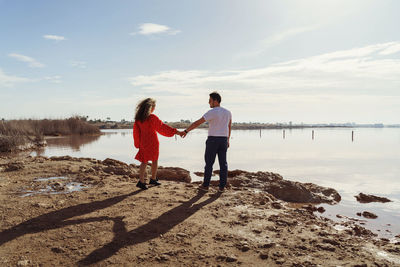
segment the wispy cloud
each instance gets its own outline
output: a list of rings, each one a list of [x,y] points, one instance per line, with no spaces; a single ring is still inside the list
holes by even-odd
[[[59,41],[63,41],[67,39],[63,36],[55,35],[43,35],[43,38],[50,40],[53,40],[58,42]]]
[[[71,61],[70,63],[72,67],[79,68],[83,69],[87,67],[87,63],[84,61]]]
[[[267,67],[243,70],[204,71],[198,70],[181,71],[177,70],[164,71],[151,75],[142,75],[128,78],[132,85],[148,92],[164,90],[171,93],[183,91],[190,95],[211,88],[220,88],[232,91],[238,90],[255,92],[264,94],[342,94],[399,95],[400,79],[400,59],[383,57],[382,55],[394,50],[400,42],[391,42],[329,53],[311,57],[274,64]]]
[[[61,76],[57,75],[53,76],[47,76],[42,79],[53,83],[57,83],[57,84],[62,82],[61,80]]]
[[[380,52],[381,55],[389,55],[394,54],[400,52],[400,43],[392,42],[394,43],[389,43],[389,46],[387,48]]]
[[[307,32],[315,30],[320,26],[306,26],[304,27],[299,27],[290,29],[277,33],[266,38],[258,42],[250,51],[237,55],[236,58],[239,59],[249,57],[254,57],[259,55],[266,51],[270,48],[280,44],[281,43],[297,35]]]
[[[131,35],[138,35],[136,34],[145,35],[157,35],[162,34],[175,35],[181,32],[180,30],[173,29],[168,26],[159,24],[151,23],[144,23],[140,25],[139,24],[138,31],[136,32],[131,33]]]
[[[27,56],[15,53],[12,53],[8,56],[17,59],[19,61],[23,62],[28,63],[30,67],[39,68],[44,67],[45,65],[35,60],[34,58]]]
[[[5,87],[11,87],[18,83],[28,82],[32,81],[30,79],[22,77],[15,76],[13,75],[9,75],[3,72],[1,68],[0,70],[0,88]]]

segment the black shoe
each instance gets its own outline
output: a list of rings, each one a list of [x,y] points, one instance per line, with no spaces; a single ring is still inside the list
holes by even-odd
[[[200,185],[198,188],[198,190],[205,192],[208,192],[209,189],[210,188],[203,185]]]
[[[151,184],[157,186],[161,185],[162,184],[158,182],[158,179],[155,180],[151,179],[150,178],[149,184]]]
[[[136,187],[138,187],[142,189],[143,190],[147,190],[148,189],[146,185],[146,184],[139,181],[136,185]]]

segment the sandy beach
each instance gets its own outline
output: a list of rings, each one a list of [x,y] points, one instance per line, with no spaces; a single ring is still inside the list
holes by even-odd
[[[229,186],[224,194],[217,194],[214,186],[208,193],[198,193],[197,184],[191,183],[189,172],[179,168],[160,168],[159,175],[162,185],[142,191],[135,187],[138,174],[137,166],[110,159],[102,161],[90,158],[54,157],[32,157],[24,152],[13,156],[1,156],[0,161],[0,266],[75,266],[79,265],[114,266],[244,266],[400,266],[400,243],[379,238],[371,232],[351,221],[340,223],[319,217],[315,204],[322,203],[334,204],[341,200],[335,189],[286,181],[278,174],[267,172],[249,172],[236,170],[229,173]]]

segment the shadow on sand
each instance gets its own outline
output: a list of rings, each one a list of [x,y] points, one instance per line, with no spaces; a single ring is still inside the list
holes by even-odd
[[[199,192],[194,197],[178,206],[164,213],[157,218],[147,223],[128,232],[123,221],[116,221],[113,228],[114,234],[113,241],[94,251],[85,258],[77,263],[81,265],[90,265],[104,260],[115,254],[121,249],[125,247],[131,246],[151,240],[164,234],[177,225],[181,223],[202,208],[218,199],[219,195],[217,194],[198,204],[193,204],[206,194],[203,192]]]
[[[106,216],[72,220],[67,219],[91,213],[95,211],[107,208],[120,202],[127,198],[127,197],[135,195],[141,192],[141,190],[136,191],[131,193],[110,198],[104,200],[81,204],[44,214],[24,222],[13,227],[0,232],[0,246],[21,236],[64,227],[66,226],[90,222],[110,220],[112,221],[116,219]]]
[[[209,204],[218,199],[219,195],[214,195],[201,203],[193,204],[204,196],[205,192],[199,192],[189,200],[174,208],[162,214],[157,218],[139,227],[128,232],[122,217],[112,217],[104,216],[80,219],[72,220],[67,219],[91,213],[95,211],[107,208],[120,202],[131,196],[138,194],[143,191],[139,190],[134,192],[115,197],[109,198],[104,200],[81,204],[45,214],[29,220],[10,228],[0,232],[0,246],[19,237],[26,235],[64,227],[69,225],[73,225],[92,222],[110,221],[114,222],[113,230],[114,234],[113,240],[107,244],[91,253],[85,258],[76,263],[82,265],[90,265],[104,260],[112,256],[120,250],[125,247],[131,246],[151,240],[167,232],[175,226],[187,219],[201,208]]]

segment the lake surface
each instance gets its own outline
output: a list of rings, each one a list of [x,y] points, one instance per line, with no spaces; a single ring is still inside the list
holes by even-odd
[[[341,128],[314,129],[314,139],[312,139],[312,129],[302,129],[284,130],[232,130],[231,146],[228,151],[228,162],[230,170],[239,169],[250,171],[271,171],[281,174],[285,179],[303,182],[309,182],[324,186],[336,188],[343,198],[339,205],[323,205],[327,211],[322,215],[338,221],[336,214],[363,219],[355,214],[358,212],[369,211],[378,215],[378,219],[372,220],[366,219],[366,227],[373,230],[381,236],[391,238],[395,235],[400,234],[400,128],[361,128],[355,129]],[[129,163],[140,164],[133,158],[137,152],[133,145],[132,130],[104,130],[105,135],[95,137],[91,136],[80,136],[53,138],[47,140],[48,145],[44,150],[33,153],[48,156],[70,155],[76,157],[90,157],[99,159],[112,158]],[[177,137],[168,138],[160,136],[160,152],[159,165],[181,167],[191,171],[193,181],[203,179],[194,175],[194,171],[204,171],[204,161],[203,157],[207,133],[207,129],[195,129],[184,139]],[[387,203],[376,203],[362,204],[357,202],[354,196],[361,192],[386,197],[394,201]],[[213,169],[219,169],[217,159]],[[354,140],[352,140],[352,131],[354,131]]]

